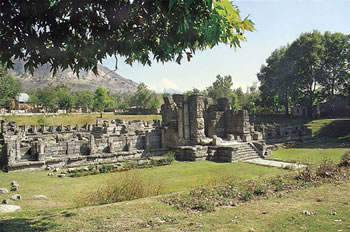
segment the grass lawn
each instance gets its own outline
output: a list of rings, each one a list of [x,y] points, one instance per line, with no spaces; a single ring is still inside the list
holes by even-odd
[[[101,115],[98,113],[89,113],[87,114],[61,114],[56,116],[50,115],[44,116],[46,115],[23,116],[15,115],[2,117],[5,119],[11,121],[15,121],[19,125],[37,125],[39,120],[44,121],[47,126],[56,125],[78,125],[76,124],[82,125],[87,123],[92,124],[96,123],[96,119]],[[103,113],[103,119],[108,120],[116,119],[117,118],[125,120],[141,120],[148,121],[157,120],[161,120],[161,115],[115,115],[112,113]]]
[[[308,123],[308,127],[312,130],[313,137],[318,138],[327,138],[315,143],[298,145],[292,148],[286,149],[278,149],[277,151],[273,151],[273,155],[269,159],[281,160],[295,162],[303,163],[320,164],[323,160],[328,159],[336,163],[340,161],[341,156],[343,155],[345,151],[350,150],[350,118],[340,118],[338,119],[324,119],[314,120]]]
[[[288,149],[280,149],[276,151],[273,151],[273,154],[269,159],[289,161],[291,162],[302,163],[308,163],[316,165],[321,163],[326,159],[333,161],[335,163],[339,163],[341,157],[344,153],[345,151],[350,150],[350,148],[330,148],[326,149],[320,148],[292,148]]]
[[[103,184],[107,184],[116,180],[124,175],[128,175],[128,172],[104,174],[74,178],[59,178],[56,176],[51,177],[47,175],[49,171],[35,171],[31,172],[14,172],[6,173],[0,172],[0,188],[10,188],[11,181],[17,181],[20,185],[18,193],[22,196],[23,199],[17,203],[25,210],[32,210],[54,208],[64,208],[74,206],[75,199],[83,194],[91,192]],[[150,184],[159,183],[161,187],[161,193],[167,193],[187,190],[194,187],[219,184],[228,180],[233,180],[238,182],[256,178],[271,176],[285,173],[285,170],[260,166],[244,163],[217,163],[206,161],[201,162],[176,162],[169,166],[165,166],[146,169],[141,169],[135,170],[136,174],[142,177],[145,182]],[[47,195],[47,199],[43,200],[32,199],[31,196],[39,194]],[[0,195],[0,201],[9,198],[12,194],[7,195]]]
[[[36,231],[150,231],[264,231],[348,231],[350,227],[350,183],[346,182],[337,185],[329,184],[291,193],[279,198],[274,197],[266,200],[256,200],[233,207],[221,208],[211,213],[195,214],[175,209],[159,202],[159,197],[154,197],[94,207],[76,208],[61,210],[49,210],[33,212],[18,212],[0,216],[0,231],[25,231],[29,232]],[[303,214],[304,209],[314,213],[311,217]],[[333,216],[330,212],[337,212]]]
[[[163,195],[118,203],[80,208],[75,207],[76,199],[85,194],[90,193],[100,186],[114,182],[129,172],[104,174],[75,178],[62,178],[46,176],[49,171],[0,173],[0,187],[10,188],[10,183],[15,180],[20,184],[18,193],[22,195],[22,200],[14,203],[21,206],[22,210],[14,213],[0,214],[0,232],[27,231],[141,231],[257,231],[350,231],[350,184],[349,180],[335,184],[326,184],[319,187],[314,187],[289,193],[280,198],[273,197],[269,199],[256,200],[233,207],[224,207],[210,213],[190,213],[173,208],[160,202],[161,197],[174,192],[187,191],[195,187],[217,185],[229,180],[239,183],[245,181],[285,174],[292,171],[275,168],[254,165],[240,162],[236,163],[219,163],[205,161],[201,162],[174,162],[172,165],[131,171],[135,174],[141,176],[144,182],[151,184],[158,183],[162,186],[161,191]],[[280,149],[273,152],[272,159],[279,159],[297,162],[309,162],[315,165],[320,163],[326,158],[338,163],[343,152],[350,149],[350,119],[322,119],[308,122],[309,127],[313,130],[313,135],[320,138],[325,136],[329,138],[313,144],[306,144],[287,149]],[[94,123],[99,114],[89,114],[85,115],[63,115],[45,118],[49,125]],[[122,116],[127,120],[145,120],[160,119],[159,116]],[[32,124],[41,118],[30,119],[17,116],[14,120],[21,124]],[[30,198],[35,194],[45,194],[48,198],[40,200]],[[0,201],[10,198],[12,194],[0,195]],[[118,116],[110,114],[105,114],[105,119],[113,119]],[[311,216],[303,215],[304,209],[316,214]],[[330,212],[337,212],[333,216]]]

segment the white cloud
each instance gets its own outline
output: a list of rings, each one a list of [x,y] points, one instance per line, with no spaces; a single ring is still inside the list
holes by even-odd
[[[162,79],[161,77],[161,86],[159,86],[163,89],[173,89],[177,90],[177,85],[175,83],[168,79],[163,77]]]

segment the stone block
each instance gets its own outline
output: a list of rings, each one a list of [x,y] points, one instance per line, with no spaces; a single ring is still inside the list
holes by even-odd
[[[21,207],[20,206],[12,205],[0,205],[0,213],[8,213],[17,211],[21,209]]]
[[[9,192],[7,188],[0,188],[0,194],[8,194]]]

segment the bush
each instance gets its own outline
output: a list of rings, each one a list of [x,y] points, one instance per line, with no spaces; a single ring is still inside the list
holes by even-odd
[[[249,191],[245,192],[241,197],[241,200],[245,201],[249,201],[249,200],[253,199],[253,193]]]
[[[161,193],[163,184],[159,183],[154,183],[146,182],[143,176],[142,176],[137,172],[133,171],[129,171],[122,175],[118,180],[110,181],[106,183],[96,190],[86,195],[81,196],[76,199],[76,205],[80,207],[85,206],[92,205],[107,204],[117,202],[132,200],[146,197],[158,195]]]
[[[305,182],[312,182],[316,179],[316,175],[315,174],[312,170],[311,166],[308,165],[305,169],[300,170],[297,176],[297,179]]]
[[[350,167],[350,151],[346,151],[346,153],[345,151],[341,158],[341,160],[339,164],[340,167]]]
[[[276,178],[278,179],[273,179],[271,182],[273,186],[274,184],[275,189],[274,187],[274,191],[278,192],[283,190],[284,188],[283,179],[281,178]]]
[[[5,156],[4,145],[3,147],[0,143],[0,170],[4,168],[6,161],[7,158]]]
[[[126,169],[134,169],[138,168],[138,165],[136,161],[128,161],[123,163],[123,167]]]
[[[259,185],[257,186],[256,186],[254,190],[254,194],[260,196],[265,196],[267,193],[267,187],[263,185]]]
[[[324,160],[316,169],[316,176],[323,178],[335,178],[338,176],[339,172],[337,165],[335,165],[332,161],[328,160]]]
[[[102,173],[108,173],[112,171],[113,170],[113,166],[111,165],[103,165],[99,168],[99,172]]]

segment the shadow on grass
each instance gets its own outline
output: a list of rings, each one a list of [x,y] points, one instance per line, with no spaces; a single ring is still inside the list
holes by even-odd
[[[38,221],[35,219],[20,218],[16,218],[8,217],[8,218],[0,220],[0,232],[32,232],[45,231],[54,230],[58,225],[54,223],[50,222],[51,221],[47,218],[43,218],[43,219]]]
[[[324,137],[331,138],[338,138],[336,139],[346,138],[350,139],[350,119],[343,119],[341,120],[336,120],[331,122],[325,126],[320,129],[315,135],[316,138],[320,138]]]
[[[296,146],[298,148],[311,148],[309,149],[316,148],[326,149],[329,148],[350,148],[350,119],[339,119],[341,120],[336,120],[331,122],[324,126],[315,134],[314,138],[319,139],[319,141],[315,143],[307,143]]]

